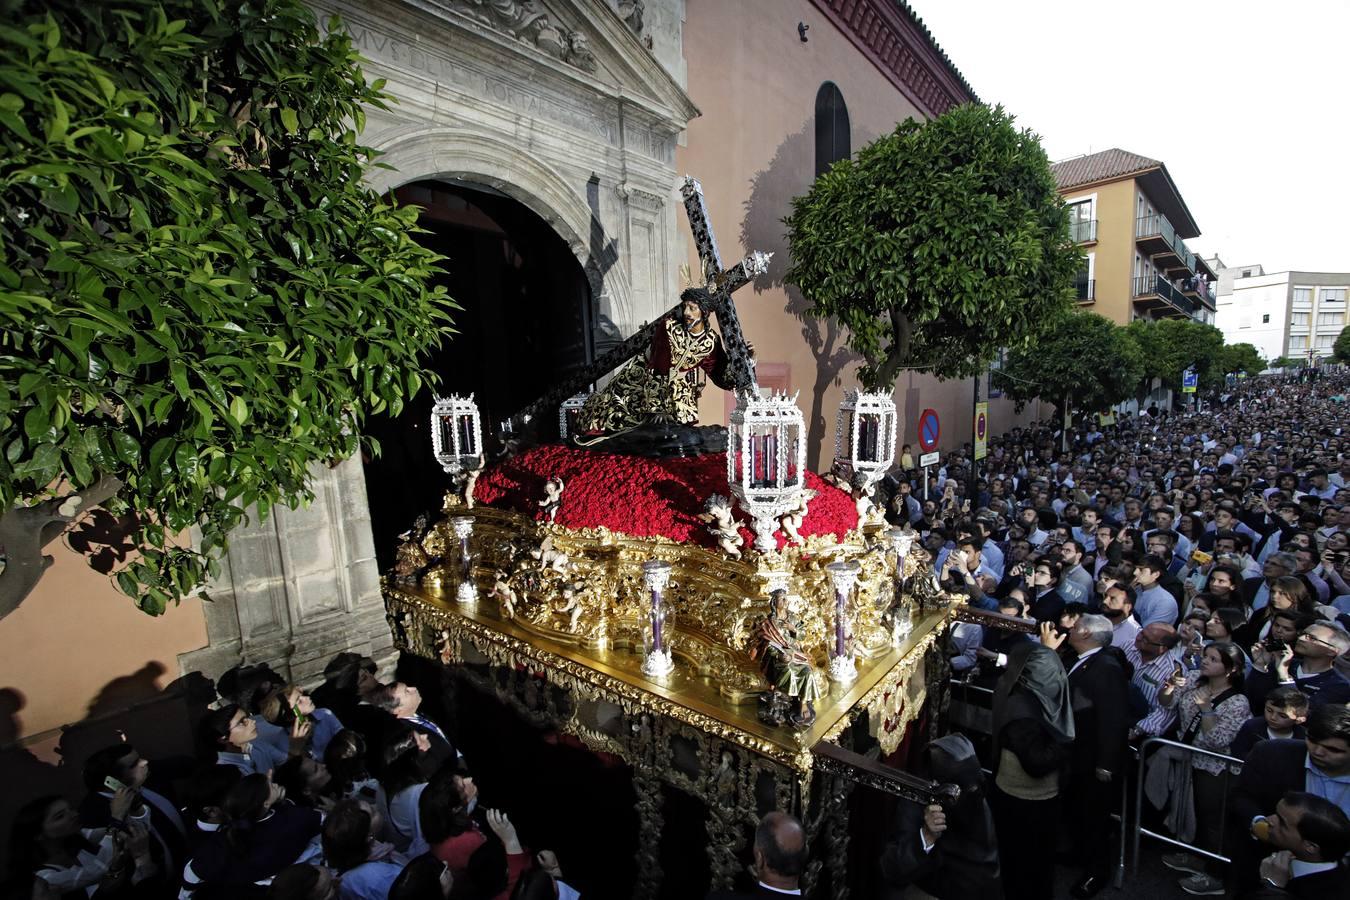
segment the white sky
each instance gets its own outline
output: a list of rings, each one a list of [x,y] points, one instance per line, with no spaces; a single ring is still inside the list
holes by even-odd
[[[1164,161],[1203,234],[1187,244],[1207,257],[1217,252],[1226,265],[1261,263],[1267,270],[1350,272],[1350,0],[1131,0],[1106,4],[1099,0],[907,0],[984,102],[1002,105],[1040,135],[1051,161],[1116,147]]]

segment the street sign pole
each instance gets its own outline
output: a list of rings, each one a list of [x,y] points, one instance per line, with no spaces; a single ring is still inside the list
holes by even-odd
[[[970,502],[970,508],[972,512],[977,508],[977,485],[979,464],[976,446],[978,438],[973,426],[971,448],[972,448],[969,481],[967,489],[967,497]],[[985,375],[982,371],[973,378],[973,393],[972,424],[977,420],[980,401],[980,382]]]

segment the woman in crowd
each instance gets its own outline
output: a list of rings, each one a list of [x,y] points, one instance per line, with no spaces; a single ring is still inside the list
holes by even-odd
[[[124,832],[121,828],[83,829],[76,811],[65,798],[49,795],[36,798],[19,809],[11,826],[8,861],[11,872],[34,877],[42,882],[38,887],[55,896],[135,897],[137,885],[156,872],[149,851],[149,836],[146,830],[132,823]],[[134,794],[125,789],[115,794],[112,803],[114,824],[124,821],[136,801]]]
[[[223,811],[224,824],[199,846],[184,872],[184,881],[190,890],[201,885],[229,888],[242,888],[265,883],[287,866],[316,856],[318,849],[315,845],[321,823],[321,813],[284,802],[284,791],[272,783],[266,775],[254,774],[245,777],[226,795]]]
[[[336,798],[356,798],[368,803],[375,812],[377,820],[376,835],[382,841],[397,843],[398,837],[390,822],[388,799],[383,786],[369,772],[367,765],[368,751],[366,739],[355,729],[344,729],[332,738],[325,751],[324,762],[332,780],[328,789],[329,794]]]
[[[338,881],[327,867],[310,864],[295,864],[284,869],[273,879],[267,894],[268,900],[338,900]]]
[[[375,841],[372,832],[373,819],[369,810],[358,800],[343,800],[334,807],[323,822],[322,841],[324,861],[339,879],[338,897],[342,900],[384,900],[401,872],[406,859],[394,852],[392,845]]]
[[[265,721],[287,737],[297,730],[295,726],[309,723],[310,729],[303,741],[303,752],[314,760],[321,760],[331,738],[344,728],[340,720],[328,709],[316,707],[311,697],[299,687],[293,684],[277,688],[261,700],[259,710]]]
[[[995,785],[989,796],[999,841],[1004,893],[1009,900],[1040,900],[1052,896],[1055,843],[1059,814],[1059,779],[1074,732],[1068,683],[1064,668],[1053,651],[1040,644],[1031,642],[1015,645],[1008,655],[1008,667],[999,680],[993,700],[993,720]]]
[[[390,889],[389,900],[449,900],[452,896],[455,880],[449,866],[428,852],[410,861]]]
[[[295,804],[313,809],[328,810],[334,805],[334,798],[331,792],[332,778],[324,764],[307,756],[296,756],[289,759],[273,772],[273,781],[285,791],[287,797]]]
[[[1275,612],[1291,610],[1303,615],[1315,616],[1314,600],[1303,580],[1292,576],[1281,576],[1276,578],[1270,586],[1268,603],[1252,613],[1251,618],[1235,632],[1234,640],[1242,647],[1248,647],[1269,637],[1271,618]]]
[[[427,739],[405,722],[399,721],[387,730],[383,752],[380,782],[388,799],[389,823],[394,832],[394,845],[401,852],[416,855],[425,851],[418,814],[419,799],[427,784],[423,779],[420,757],[427,747]]]
[[[504,814],[494,810],[487,810],[486,819],[495,840],[482,831],[471,815],[477,804],[477,789],[472,778],[459,772],[443,769],[434,776],[421,796],[419,807],[425,839],[435,857],[445,863],[457,884],[456,895],[471,890],[484,897],[506,897],[520,876],[530,865],[529,855],[520,844],[514,826]]]
[[[1205,626],[1205,636],[1207,641],[1221,641],[1232,642],[1235,631],[1244,624],[1245,620],[1242,610],[1231,607],[1220,607],[1213,610]]]
[[[1242,689],[1247,660],[1241,649],[1230,641],[1218,641],[1206,647],[1199,671],[1175,675],[1159,692],[1158,701],[1163,707],[1177,709],[1180,741],[1196,748],[1227,755],[1232,742],[1250,715],[1250,707]],[[1228,767],[1223,760],[1201,754],[1192,754],[1190,759],[1198,845],[1211,852],[1221,852]],[[1206,864],[1188,853],[1164,855],[1163,863],[1174,870],[1190,873],[1182,881],[1182,887],[1190,893],[1222,892],[1222,881],[1206,870]]]

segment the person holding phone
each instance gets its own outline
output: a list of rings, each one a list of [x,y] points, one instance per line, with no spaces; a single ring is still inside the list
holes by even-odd
[[[131,823],[146,831],[149,842],[149,850],[158,871],[141,889],[146,897],[169,896],[177,892],[179,874],[188,854],[188,833],[176,802],[164,794],[146,787],[152,766],[131,743],[121,742],[100,749],[91,755],[84,765],[82,776],[87,792],[79,807],[81,819],[89,826],[102,827],[112,826],[117,822]],[[130,804],[125,815],[117,815],[124,802]]]
[[[1240,647],[1228,641],[1218,641],[1205,648],[1201,669],[1187,674],[1178,670],[1159,693],[1159,704],[1177,710],[1181,742],[1203,749],[1225,754],[1250,715],[1247,699],[1242,691],[1247,660]],[[1198,842],[1203,849],[1216,853],[1221,851],[1229,768],[1221,759],[1195,754],[1190,759]],[[1223,893],[1219,869],[1187,853],[1164,855],[1163,864],[1188,875],[1181,882],[1181,888],[1193,894]]]

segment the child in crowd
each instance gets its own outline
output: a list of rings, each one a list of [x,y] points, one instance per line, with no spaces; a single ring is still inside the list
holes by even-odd
[[[1262,716],[1251,717],[1241,728],[1232,742],[1230,751],[1232,755],[1245,760],[1254,746],[1262,740],[1273,739],[1303,739],[1305,735],[1303,724],[1307,719],[1309,707],[1309,698],[1294,686],[1287,685],[1274,689],[1266,698]]]

